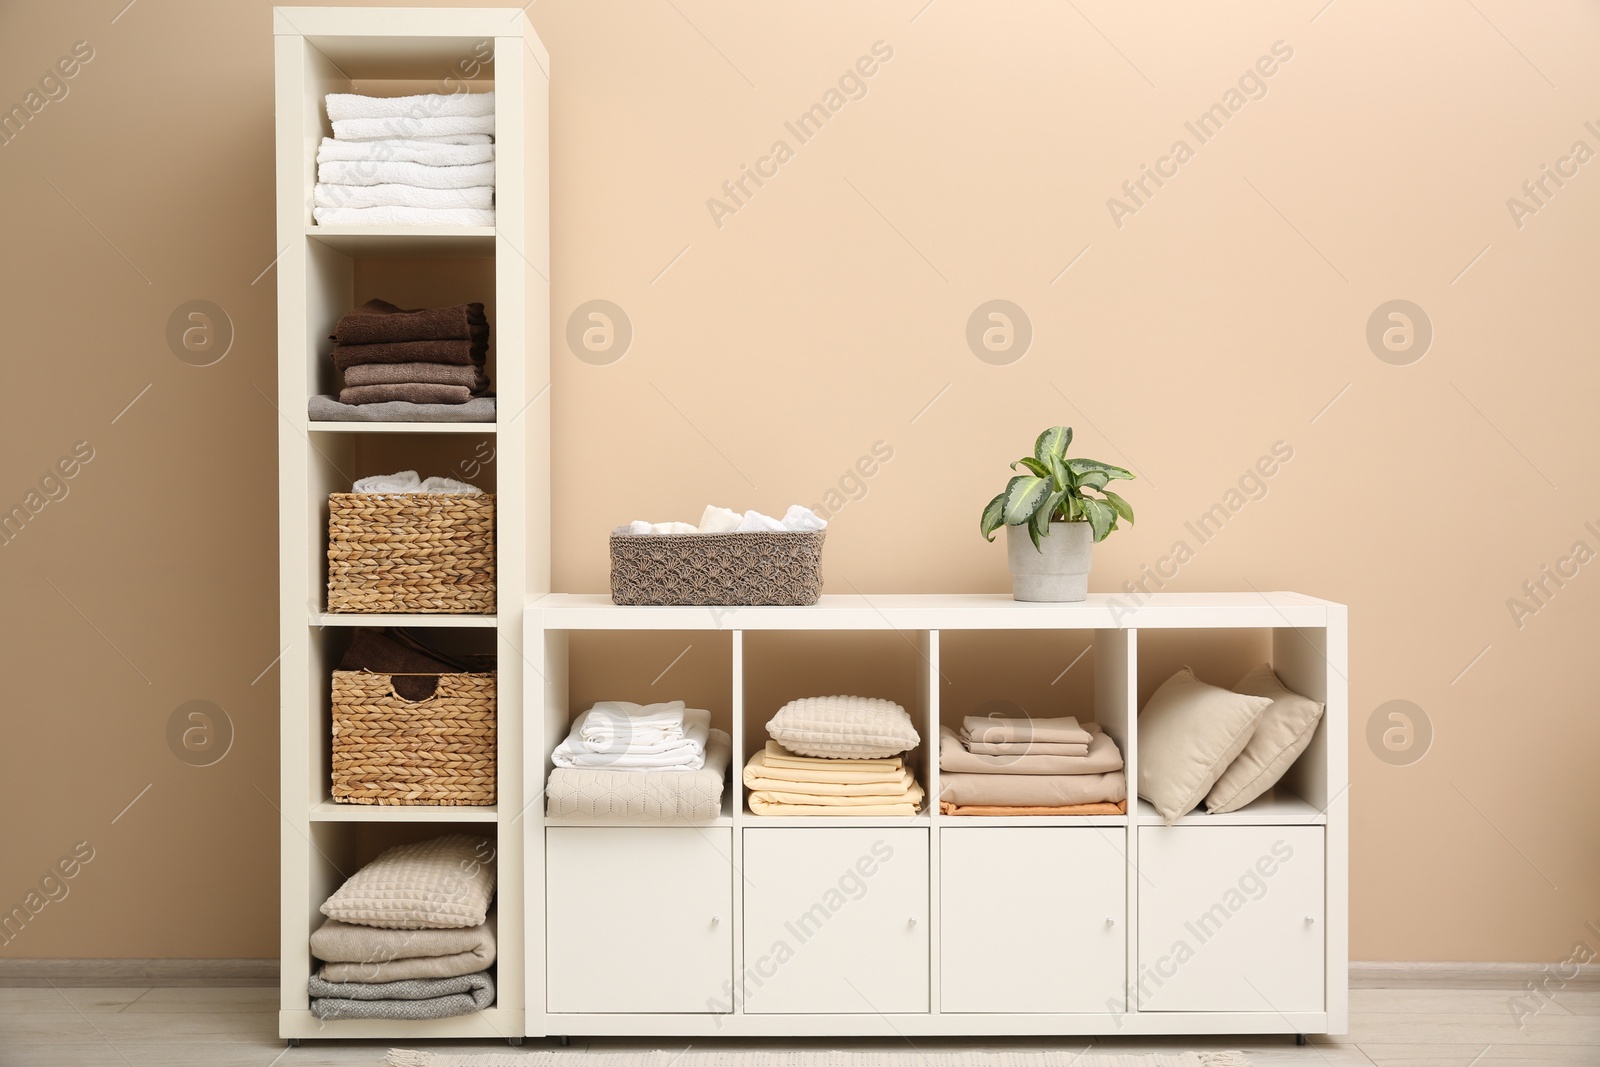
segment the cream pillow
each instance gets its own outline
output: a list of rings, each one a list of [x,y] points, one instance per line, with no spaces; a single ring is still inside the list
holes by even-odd
[[[1139,713],[1137,740],[1138,794],[1152,804],[1169,825],[1194,809],[1249,741],[1263,712],[1272,702],[1271,698],[1237,693],[1199,681],[1186,666],[1161,685]]]
[[[791,751],[801,755],[843,759],[883,758],[909,750],[919,743],[920,737],[905,709],[890,700],[850,696],[830,696],[796,699],[783,706],[767,724],[769,736]]]
[[[1278,782],[1310,742],[1325,706],[1284,687],[1269,664],[1263,664],[1250,672],[1234,686],[1234,692],[1267,698],[1271,700],[1243,751],[1226,769],[1206,796],[1207,811],[1219,813],[1234,811],[1256,799]]]
[[[486,920],[495,885],[494,845],[488,838],[464,834],[450,834],[429,840],[393,847],[356,872],[321,907],[322,914],[342,922],[391,929],[439,929],[478,926]]]

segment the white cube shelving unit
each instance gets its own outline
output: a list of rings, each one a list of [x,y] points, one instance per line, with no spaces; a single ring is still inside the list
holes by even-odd
[[[519,1041],[524,1034],[522,846],[522,604],[527,594],[548,590],[549,495],[548,56],[520,8],[286,8],[275,8],[280,492],[281,774],[281,949],[280,1034],[287,1038],[500,1037]],[[313,966],[307,939],[322,919],[318,907],[346,876],[388,844],[432,836],[456,826],[495,838],[499,863],[497,1002],[483,1013],[430,1021],[318,1020],[310,1014],[307,981]],[[330,801],[330,678],[350,629],[357,625],[429,628],[498,653],[498,802],[494,807],[362,806]],[[496,90],[496,226],[488,228],[316,226],[310,208],[319,141],[331,133],[322,98],[331,91],[390,96]],[[326,609],[327,495],[349,489],[353,478],[410,466],[479,482],[491,479],[496,493],[497,615],[330,615]],[[491,377],[498,397],[498,422],[479,424],[309,422],[308,397],[336,392],[327,339],[341,314],[372,295],[433,307],[477,299],[489,304]]]
[[[1347,614],[1344,606],[1290,592],[1259,594],[1157,594],[1138,603],[1098,594],[1079,604],[1026,604],[991,595],[827,596],[810,607],[618,607],[603,595],[551,594],[528,601],[524,805],[528,1031],[530,1035],[966,1035],[1258,1033],[1343,1033],[1348,1020]],[[1122,748],[1132,794],[1137,781],[1139,692],[1157,682],[1139,671],[1140,631],[1237,631],[1261,643],[1285,685],[1327,704],[1311,744],[1276,789],[1236,813],[1192,813],[1170,828],[1142,801],[1123,815],[990,818],[939,814],[938,725],[958,724],[964,709],[940,710],[941,635],[991,630],[1030,631],[1088,640],[1093,652],[1093,706],[1067,710],[1098,721]],[[568,666],[576,631],[729,633],[734,766],[721,817],[692,827],[582,822],[544,818],[542,792],[551,753],[580,709],[568,701]],[[929,795],[927,810],[910,818],[762,817],[747,811],[739,769],[766,740],[764,723],[775,709],[752,698],[770,633],[895,631],[914,651],[917,686],[910,710],[925,741],[908,758]]]

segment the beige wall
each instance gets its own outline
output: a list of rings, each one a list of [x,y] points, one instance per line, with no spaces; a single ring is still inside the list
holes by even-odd
[[[768,509],[820,501],[879,440],[894,450],[829,533],[829,591],[1004,590],[1004,551],[975,534],[978,510],[1042,426],[1073,423],[1081,453],[1133,466],[1139,523],[1097,549],[1092,588],[1111,592],[1186,539],[1195,550],[1169,589],[1297,589],[1351,604],[1353,956],[1366,959],[1559,960],[1600,911],[1597,722],[1588,676],[1600,614],[1600,567],[1584,567],[1518,628],[1506,601],[1581,541],[1599,551],[1592,315],[1600,162],[1587,163],[1518,227],[1506,200],[1580,141],[1599,151],[1599,13],[1591,4],[1293,2],[1176,6],[965,2],[773,5],[538,2],[528,10],[554,59],[555,572],[560,589],[603,589],[606,528],[633,517],[694,519],[705,502]],[[7,619],[0,905],[11,906],[81,840],[94,855],[3,956],[269,956],[276,946],[276,710],[274,317],[271,53],[268,3],[143,2],[0,7],[0,99],[11,103],[82,39],[95,55],[0,155],[7,369],[0,504],[9,508],[81,440],[94,457],[0,554]],[[966,645],[950,699],[1046,701],[1071,649]],[[637,336],[620,363],[593,367],[565,350],[564,323],[581,302],[602,297],[626,308]],[[203,369],[178,361],[163,336],[170,312],[192,298],[223,306],[237,333],[227,358]],[[200,769],[175,759],[164,734],[174,708],[197,698],[225,707],[237,736],[223,761]],[[1379,361],[1363,336],[1372,310],[1397,297],[1422,305],[1437,331],[1426,358],[1406,367]],[[963,338],[972,309],[995,297],[1021,305],[1035,330],[1027,356],[1007,367],[981,363]],[[1381,762],[1366,743],[1367,717],[1394,698],[1419,704],[1436,731],[1428,756],[1407,767]],[[880,40],[894,53],[809,144],[783,129]],[[1281,440],[1294,457],[1204,546],[1185,529]],[[1208,144],[1184,130],[1280,40],[1294,52]],[[705,202],[782,137],[794,156],[719,228]],[[1181,137],[1195,154],[1118,228],[1105,202]],[[1161,646],[1153,655],[1225,683],[1252,658],[1249,642],[1226,648]],[[714,693],[721,647],[710,641],[676,666],[684,691]],[[630,669],[647,680],[675,653],[663,645]]]

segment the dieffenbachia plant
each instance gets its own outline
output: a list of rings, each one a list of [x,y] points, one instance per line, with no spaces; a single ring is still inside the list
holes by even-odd
[[[1000,526],[1026,526],[1036,548],[1040,548],[1040,539],[1048,535],[1050,522],[1088,522],[1096,544],[1118,528],[1119,518],[1134,523],[1134,512],[1123,498],[1106,488],[1109,481],[1136,477],[1126,469],[1094,460],[1065,457],[1073,435],[1072,427],[1055,426],[1038,435],[1033,455],[1011,463],[1013,471],[1022,466],[1027,471],[1010,479],[1004,491],[988,503],[981,516],[981,533],[991,542]]]

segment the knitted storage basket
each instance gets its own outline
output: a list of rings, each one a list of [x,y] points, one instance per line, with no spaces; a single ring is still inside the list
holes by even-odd
[[[328,606],[329,613],[401,613],[490,614],[495,613],[495,495],[403,493],[387,494],[334,493],[329,495]]]
[[[821,557],[825,532],[759,532],[712,534],[650,535],[612,534],[610,541],[612,599],[619,605],[807,605],[816,603],[822,594]]]
[[[441,673],[433,696],[412,702],[395,693],[392,675],[361,671],[334,671],[332,677],[332,799],[339,804],[485,806],[496,804],[496,674]]]

